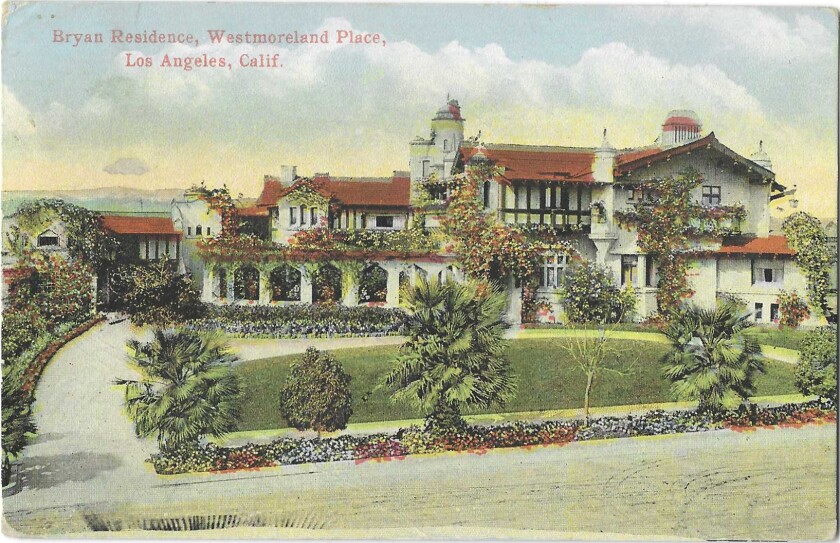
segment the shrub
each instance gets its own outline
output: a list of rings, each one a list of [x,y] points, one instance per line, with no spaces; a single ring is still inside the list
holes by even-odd
[[[149,265],[131,266],[129,273],[131,287],[125,295],[124,309],[130,316],[132,322],[139,325],[147,324],[164,325],[183,322],[200,316],[204,310],[204,306],[200,301],[200,296],[187,275],[177,273],[172,264],[162,260]]]
[[[795,372],[796,385],[803,394],[809,395],[813,394],[823,398],[837,399],[837,369],[838,363],[836,329],[832,327],[822,327],[807,334],[802,343],[801,356]]]
[[[629,287],[620,289],[614,285],[614,279],[611,271],[592,262],[585,262],[572,267],[567,275],[565,285],[561,292],[561,298],[569,321],[577,323],[616,323],[630,318],[635,308],[636,300],[633,290]]]
[[[807,303],[799,295],[796,291],[789,292],[782,290],[778,296],[777,301],[779,305],[780,316],[779,327],[797,328],[799,324],[808,318],[810,314]]]
[[[342,335],[382,335],[398,333],[403,327],[408,317],[404,310],[393,308],[313,304],[299,304],[288,306],[208,306],[206,316],[186,326],[190,329],[214,332],[218,331],[241,337],[291,338]]]
[[[17,357],[30,347],[36,339],[47,331],[47,322],[34,304],[29,303],[24,305],[7,307],[3,312],[2,325],[2,356],[7,361]]]
[[[323,431],[333,431],[345,428],[352,413],[350,385],[351,378],[336,359],[331,354],[309,347],[301,359],[292,363],[290,373],[280,391],[280,410],[283,417],[294,427],[299,430],[309,429],[316,430],[319,434]]]

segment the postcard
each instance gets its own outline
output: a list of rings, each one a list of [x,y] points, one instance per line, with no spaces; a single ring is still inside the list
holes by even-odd
[[[2,27],[2,430],[3,534],[14,537],[374,539],[828,540],[837,530],[837,425],[838,11],[821,7],[454,4],[79,2],[5,2]]]

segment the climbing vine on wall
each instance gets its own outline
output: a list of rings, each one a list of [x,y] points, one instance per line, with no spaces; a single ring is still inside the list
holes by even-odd
[[[615,211],[614,216],[622,228],[638,230],[638,248],[652,256],[657,267],[659,276],[657,299],[658,310],[663,314],[669,314],[678,308],[682,300],[694,294],[687,284],[688,259],[700,252],[697,242],[718,238],[738,230],[738,225],[747,217],[744,205],[720,206],[713,207],[700,205],[692,199],[692,191],[702,185],[703,177],[696,170],[688,169],[679,175],[642,183],[637,188],[654,196],[650,200],[638,203],[631,209]]]
[[[218,237],[225,238],[234,238],[239,236],[240,230],[240,219],[239,214],[229,190],[224,184],[222,188],[215,188],[209,189],[203,184],[191,187],[188,192],[196,193],[200,198],[206,202],[211,209],[219,213],[221,218],[221,231]]]
[[[782,224],[782,230],[786,237],[789,245],[795,252],[795,262],[805,275],[807,282],[807,298],[812,307],[820,314],[826,314],[828,310],[827,299],[830,283],[830,272],[832,264],[836,261],[836,256],[829,243],[819,220],[805,212],[800,211],[788,217]]]
[[[496,281],[511,275],[517,279],[533,278],[545,250],[554,250],[566,253],[572,247],[557,239],[554,233],[544,232],[537,236],[529,236],[517,226],[500,222],[485,212],[479,198],[479,185],[497,174],[497,168],[487,163],[468,168],[467,172],[456,177],[448,183],[449,197],[447,213],[440,219],[446,233],[452,240],[452,251],[459,255],[464,271],[467,275],[487,281]]]

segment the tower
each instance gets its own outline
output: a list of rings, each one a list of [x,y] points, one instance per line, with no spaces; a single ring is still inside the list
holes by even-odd
[[[660,140],[660,145],[666,148],[685,144],[696,139],[700,138],[702,125],[698,117],[694,111],[688,110],[671,110],[662,126],[662,132]]]
[[[426,179],[434,173],[439,179],[445,179],[449,177],[459,149],[464,137],[464,126],[465,120],[461,115],[461,109],[457,100],[447,99],[446,103],[437,111],[431,122],[431,132],[428,139],[418,136],[410,144],[410,169],[412,182]]]

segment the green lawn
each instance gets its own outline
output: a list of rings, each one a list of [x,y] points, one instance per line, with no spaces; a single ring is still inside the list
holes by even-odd
[[[755,326],[749,329],[744,333],[756,339],[760,344],[797,350],[801,350],[801,342],[809,332],[798,329],[758,326]]]
[[[522,339],[512,341],[508,354],[518,381],[518,392],[515,398],[503,407],[474,413],[533,411],[582,407],[585,377],[563,357],[557,346],[568,339],[552,339]],[[390,369],[397,351],[395,345],[367,349],[346,349],[332,352],[352,376],[353,414],[350,423],[421,418],[422,414],[408,404],[392,402],[388,389],[380,384],[385,373]],[[631,374],[623,377],[607,374],[597,383],[593,395],[593,406],[603,406],[673,401],[667,381],[662,377],[659,360],[669,347],[660,343],[637,341],[624,341],[627,359],[638,358]],[[292,355],[243,363],[235,368],[242,378],[246,394],[240,430],[260,430],[286,427],[277,407],[278,388],[288,373],[289,364],[301,355]],[[767,361],[767,374],[759,376],[756,395],[762,396],[797,393],[793,381],[793,366]]]

